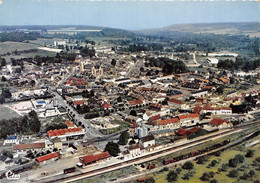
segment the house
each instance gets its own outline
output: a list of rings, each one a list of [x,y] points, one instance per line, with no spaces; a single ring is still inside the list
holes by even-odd
[[[40,150],[44,150],[45,148],[45,142],[41,142],[39,143],[23,144],[17,144],[13,145],[13,151],[18,152],[26,152],[28,150],[35,150],[39,151]]]
[[[104,160],[110,157],[110,154],[107,152],[102,152],[102,153],[95,155],[89,155],[82,157],[79,158],[79,162],[83,164],[85,166],[96,162],[102,160]]]
[[[58,159],[59,155],[57,152],[53,152],[55,153],[47,154],[47,155],[36,158],[36,163],[43,163],[41,162],[46,163],[47,161],[51,161],[52,159],[52,161],[56,159]]]
[[[186,107],[186,105],[183,101],[172,98],[169,100],[168,101],[168,105],[172,107],[183,109],[187,108]]]
[[[154,125],[160,118],[161,120],[161,118],[160,114],[153,116],[148,119],[148,123],[152,125]]]
[[[73,106],[76,107],[79,105],[79,106],[83,106],[86,102],[85,100],[76,100],[74,101],[73,102]]]
[[[143,146],[142,148],[142,146],[138,144],[134,144],[134,145],[129,146],[126,151],[125,151],[122,153],[124,157],[124,159],[129,159],[133,157],[141,155],[145,153],[145,150]]]
[[[175,129],[161,129],[163,130],[159,130],[151,131],[150,134],[152,135],[156,138],[164,137],[171,136],[175,135]]]
[[[159,104],[154,103],[150,104],[150,108],[151,110],[162,111],[160,110],[164,107],[160,104]]]
[[[192,133],[195,133],[201,130],[202,130],[202,128],[196,127],[189,129],[182,129],[184,128],[179,129],[176,133],[176,135],[183,136],[188,136]]]
[[[175,129],[180,127],[180,120],[177,118],[173,118],[171,119],[167,119],[158,121],[157,124],[157,125],[160,130],[163,129]]]
[[[66,124],[68,128],[75,128],[77,126],[75,125],[71,122],[72,121],[66,120],[65,124]]]
[[[233,127],[233,124],[230,122],[229,122],[226,120],[219,118],[214,118],[210,121],[210,125],[214,127],[216,127],[220,129]]]
[[[207,103],[207,99],[206,99],[202,97],[198,97],[197,99],[196,97],[196,101],[197,103],[206,104]]]
[[[199,115],[202,109],[202,107],[200,106],[195,106],[193,109],[193,113],[198,113]]]
[[[199,118],[199,114],[197,113],[193,113],[195,114],[187,114],[179,115],[178,117],[180,121],[181,126],[185,126],[194,125],[200,121]]]
[[[135,121],[133,121],[128,125],[128,129],[130,130],[128,130],[130,134],[134,135],[135,134],[137,129],[139,126]]]
[[[58,129],[53,130],[49,130],[47,133],[50,139],[54,139],[56,137],[60,138],[63,142],[64,141],[71,139],[78,139],[83,138],[85,134],[85,130],[83,128],[79,127],[80,128],[70,128],[62,129],[56,130]]]
[[[54,143],[54,148],[55,148],[59,150],[61,150],[63,146],[62,141],[61,142],[60,138],[56,137],[52,139],[53,145]]]
[[[220,115],[227,115],[232,114],[232,108],[228,107],[216,107],[204,106],[202,109],[202,113],[210,113]]]
[[[202,97],[208,94],[208,90],[207,90],[201,89],[203,90],[197,90],[199,91],[192,92],[192,96],[195,97]]]
[[[106,110],[107,109],[113,109],[113,108],[109,103],[105,102],[101,105],[102,108]]]
[[[4,141],[3,145],[10,144],[19,144],[19,140],[18,140],[17,136],[13,135],[11,135],[7,137]]]
[[[142,137],[139,142],[140,144],[141,145],[145,148],[149,146],[155,145],[155,139],[153,135],[147,135],[149,136]]]

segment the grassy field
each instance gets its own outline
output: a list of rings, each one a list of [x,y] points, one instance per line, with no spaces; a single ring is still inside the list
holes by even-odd
[[[234,156],[238,154],[245,155],[247,149],[242,146],[238,148],[234,148],[230,150],[224,152],[219,156],[221,157],[212,156],[208,159],[206,163],[202,164],[198,164],[194,161],[192,162],[194,165],[194,169],[190,171],[195,172],[194,177],[193,177],[188,180],[184,180],[181,178],[185,175],[184,174],[190,172],[187,170],[182,170],[182,171],[178,176],[178,178],[176,182],[181,183],[194,182],[192,183],[199,182],[205,182],[200,179],[204,172],[209,172],[211,171],[215,173],[214,177],[211,179],[216,179],[218,182],[223,183],[228,183],[235,182],[233,183],[242,182],[252,182],[255,180],[260,180],[260,176],[259,171],[256,170],[256,167],[252,166],[252,162],[256,157],[260,157],[260,148],[259,144],[258,146],[250,148],[251,149],[255,151],[254,157],[250,158],[245,158],[245,161],[237,166],[236,168],[232,168],[230,167],[224,172],[220,171],[219,173],[218,168],[221,168],[222,163],[228,163],[229,159],[233,158]],[[170,168],[168,172],[157,173],[151,176],[155,179],[155,181],[159,183],[168,182],[168,181],[164,179],[166,178],[169,171],[172,170],[176,170],[176,168],[182,168],[179,166],[175,168]],[[253,170],[257,173],[256,174],[252,179],[248,179],[247,181],[239,179],[239,176],[242,176],[244,172],[250,172],[248,171]],[[241,169],[239,173],[237,178],[231,178],[227,176],[228,172],[233,169]],[[219,163],[213,167],[209,167],[210,162],[214,160],[215,160]],[[243,168],[246,167],[248,168]]]
[[[6,54],[7,52],[11,52],[10,53],[16,50],[20,51],[21,50],[27,50],[34,49],[40,46],[40,45],[30,43],[18,42],[13,42],[7,41],[9,42],[1,42],[0,45],[0,54]],[[37,55],[44,56],[55,56],[56,54],[55,52],[51,52],[43,50],[38,50],[38,52],[29,53],[27,54],[15,55],[7,56],[3,56],[3,58],[5,58],[7,62],[10,62],[10,58],[14,58],[17,59],[22,58],[33,57]]]
[[[193,160],[194,168],[191,172],[194,172],[194,176],[188,180],[183,179],[184,175],[190,171],[184,170],[179,174],[176,182],[181,183],[185,183],[190,182],[194,183],[201,182],[209,182],[207,181],[203,181],[200,179],[204,172],[210,172],[210,171],[214,172],[214,177],[210,179],[216,179],[220,183],[232,183],[253,182],[260,179],[260,173],[256,166],[251,166],[256,157],[260,157],[260,153],[259,136],[251,140],[229,150],[222,152],[219,157],[215,156],[210,156],[204,164],[198,164]],[[227,171],[219,171],[219,169],[223,163],[228,163],[229,159],[234,158],[237,154],[245,155],[248,149],[254,150],[254,156],[250,158],[245,158],[244,162],[240,164],[235,168],[228,167]],[[162,172],[149,175],[154,178],[156,182],[161,183],[167,182],[166,177],[170,170],[175,170],[182,167],[179,166],[174,168],[170,168],[169,171]],[[256,174],[253,178],[249,178],[246,180],[241,180],[239,177],[243,175],[245,171],[247,174],[250,170],[254,170]],[[228,176],[229,171],[234,169],[238,170],[238,177],[232,178]],[[210,167],[209,164],[215,159],[218,163],[214,167]],[[258,144],[254,146],[250,145],[250,144],[258,139]],[[239,137],[233,136],[232,139]]]

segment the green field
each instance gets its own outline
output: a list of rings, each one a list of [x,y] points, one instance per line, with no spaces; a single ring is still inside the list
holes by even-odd
[[[178,175],[178,179],[174,182],[182,183],[193,182],[191,183],[200,182],[209,182],[207,181],[203,181],[200,179],[203,174],[203,173],[211,171],[215,173],[213,178],[210,180],[215,179],[220,183],[254,182],[254,181],[259,180],[260,180],[260,173],[258,167],[259,166],[253,166],[252,164],[254,160],[258,157],[260,157],[260,146],[258,142],[258,144],[254,146],[250,146],[249,144],[254,141],[259,139],[259,137],[257,137],[243,144],[226,151],[222,152],[220,156],[219,157],[215,156],[210,156],[204,164],[198,164],[194,161],[191,162],[195,165],[194,166],[193,170],[182,170],[182,172]],[[217,170],[222,167],[220,166],[224,163],[228,163],[229,159],[234,158],[237,154],[245,155],[248,149],[250,149],[254,150],[254,156],[250,158],[245,158],[244,162],[239,164],[238,165],[236,168],[228,167],[227,171],[221,171]],[[169,182],[166,180],[167,174],[168,174],[170,170],[176,170],[177,168],[181,168],[181,166],[178,166],[174,168],[170,168],[169,171],[162,172],[158,173],[155,173],[151,175],[155,180],[156,182],[160,183]],[[239,177],[243,175],[246,171],[247,174],[250,170],[254,170],[256,174],[252,177],[254,178],[249,178],[246,180],[241,180]],[[234,170],[234,169],[238,170],[238,177],[234,178],[229,177],[228,174],[230,170]],[[189,171],[194,172],[194,176],[187,180],[183,179],[185,173],[191,172]],[[214,167],[210,167],[209,165],[214,159],[218,162]]]
[[[5,54],[9,52],[11,52],[10,53],[16,50],[18,51],[23,50],[27,50],[34,49],[40,46],[40,45],[28,43],[20,42],[12,42],[8,41],[6,42],[1,42],[0,45],[0,56],[1,54]],[[35,57],[36,55],[45,56],[55,56],[56,54],[55,52],[51,52],[43,50],[38,50],[38,52],[28,53],[29,54],[13,55],[13,54],[9,56],[3,56],[3,58],[5,58],[7,62],[10,62],[10,58],[20,59],[21,58]]]

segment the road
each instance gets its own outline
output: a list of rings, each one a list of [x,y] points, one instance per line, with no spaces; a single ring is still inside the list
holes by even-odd
[[[83,118],[83,116],[78,113],[68,104],[66,100],[55,91],[52,92],[52,93],[57,101],[58,103],[58,105],[62,106],[67,109],[68,112],[69,110],[69,114],[75,117],[73,117],[76,122],[82,122],[85,128],[86,134],[87,139],[91,139],[99,137],[103,137],[104,135],[97,129],[92,126],[89,121]]]

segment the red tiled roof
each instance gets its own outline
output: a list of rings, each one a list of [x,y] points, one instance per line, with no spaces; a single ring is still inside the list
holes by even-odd
[[[38,143],[24,144],[17,144],[13,145],[13,150],[21,150],[32,149],[43,148],[45,147],[45,143],[43,141],[42,143]]]
[[[187,136],[191,133],[186,130],[181,128],[182,129],[180,129],[175,133],[180,135],[183,136]]]
[[[68,120],[64,123],[69,127],[74,127],[74,124]]]
[[[228,123],[228,121],[220,118],[215,118],[211,120],[210,123],[216,126],[218,126],[224,123]]]
[[[199,113],[202,109],[203,108],[199,106],[195,106],[193,109],[194,114],[195,113]]]
[[[52,131],[53,130],[49,130],[47,133],[49,137],[60,136],[60,135],[64,135],[68,133],[81,131],[82,129],[80,126],[79,128],[75,128],[63,129],[56,130],[58,129],[56,129]]]
[[[212,88],[211,86],[206,86],[202,89],[209,90],[213,89]]]
[[[168,102],[169,102],[181,105],[185,103],[183,101],[172,98],[172,99],[169,100]]]
[[[161,119],[161,118],[160,114],[153,116],[149,118],[149,121],[154,121],[160,119]]]
[[[135,122],[134,121],[130,123],[129,126],[129,127],[136,128],[140,126]]]
[[[140,99],[136,100],[133,100],[129,101],[130,105],[134,105],[143,104],[143,101]]]
[[[85,102],[85,100],[80,100],[76,101],[73,101],[73,105],[83,105]]]
[[[199,117],[198,113],[196,113],[194,114],[181,115],[177,116],[179,117],[179,119],[191,118],[195,118]]]
[[[195,127],[189,130],[188,131],[192,133],[195,133],[201,130],[201,128],[197,127]]]
[[[159,108],[161,108],[159,109],[163,108],[163,106],[159,104],[153,103],[149,105],[152,107]]]
[[[110,157],[110,154],[107,152],[102,152],[102,153],[95,155],[88,155],[84,157],[80,157],[81,160],[84,161],[85,164],[93,163],[93,162],[104,159]]]
[[[177,118],[174,118],[170,119],[162,120],[158,121],[158,125],[161,125],[173,123],[178,123],[179,121],[179,119]]]
[[[57,152],[53,152],[55,153],[48,154],[44,156],[38,157],[36,160],[36,161],[41,162],[54,158],[58,157],[59,156]]]
[[[218,78],[224,83],[228,83],[229,80],[225,78]]]
[[[105,108],[112,108],[112,106],[106,102],[102,104],[102,107]]]
[[[96,155],[96,159],[99,160],[100,160],[110,157],[110,154],[107,152],[103,152],[101,153]]]

